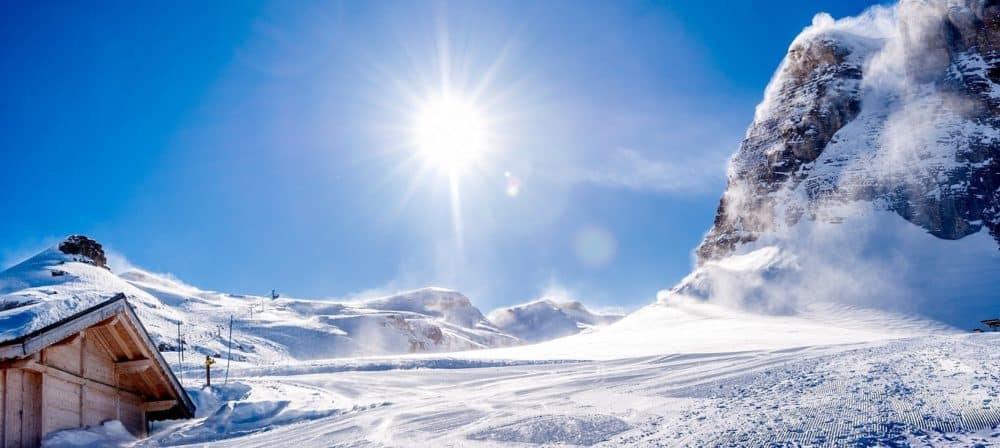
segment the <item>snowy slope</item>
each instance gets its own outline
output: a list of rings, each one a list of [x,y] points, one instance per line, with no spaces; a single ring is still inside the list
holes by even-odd
[[[105,301],[120,293],[126,294],[130,302],[143,319],[143,323],[157,341],[165,340],[162,335],[172,327],[171,322],[181,319],[183,315],[175,310],[164,306],[160,301],[115,275],[108,269],[91,264],[90,260],[61,252],[56,248],[50,248],[0,273],[0,321],[0,340],[8,340],[27,334]]]
[[[454,291],[430,288],[363,302],[339,302],[281,298],[276,300],[262,297],[205,291],[143,271],[133,269],[121,274],[122,278],[173,308],[181,310],[186,317],[182,330],[186,341],[196,353],[218,356],[227,353],[229,316],[234,316],[233,359],[258,363],[279,362],[294,359],[304,360],[336,357],[431,351],[454,351],[515,344],[519,341],[489,324],[467,298]]]
[[[197,420],[163,425],[139,446],[171,446],[210,442],[215,446],[280,446],[294,439],[297,446],[543,446],[966,446],[1000,444],[999,376],[993,367],[1000,359],[1000,338],[987,334],[926,337],[852,345],[803,347],[796,349],[678,354],[602,361],[517,363],[423,356],[368,361],[334,361],[302,371],[301,366],[276,367],[268,371],[237,372],[237,383],[210,391],[200,389],[204,412]]]
[[[178,330],[185,346],[185,364],[197,364],[204,355],[220,357],[229,354],[228,324],[233,316],[233,360],[259,364],[347,356],[479,349],[521,343],[518,339],[495,328],[461,293],[437,288],[429,288],[366,301],[341,303],[293,299],[277,299],[204,291],[172,278],[135,269],[117,275],[86,257],[65,253],[54,247],[0,273],[0,340],[10,340],[41,328],[109,299],[119,293],[124,293],[162,352],[177,352]],[[168,361],[177,362],[177,357],[168,355]]]
[[[624,315],[593,313],[578,301],[544,298],[527,303],[495,310],[489,313],[488,319],[500,329],[527,342],[537,342],[572,335],[599,326],[607,325],[621,319]]]

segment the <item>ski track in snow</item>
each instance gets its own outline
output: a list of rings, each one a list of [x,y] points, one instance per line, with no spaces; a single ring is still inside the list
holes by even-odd
[[[1000,335],[939,335],[884,342],[710,354],[680,354],[619,360],[521,364],[450,358],[439,363],[397,362],[406,369],[347,369],[331,364],[328,370],[295,366],[275,367],[236,378],[251,387],[250,403],[258,396],[296,401],[304,394],[312,397],[302,402],[310,411],[290,420],[262,414],[261,421],[234,433],[210,418],[168,426],[138,444],[144,446],[198,444],[211,441],[216,446],[271,447],[293,444],[298,447],[329,446],[793,446],[991,446],[1000,444]],[[208,431],[197,428],[218,424]]]

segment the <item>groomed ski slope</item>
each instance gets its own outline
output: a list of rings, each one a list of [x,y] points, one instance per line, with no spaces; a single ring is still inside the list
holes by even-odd
[[[822,310],[826,323],[806,313],[795,316],[759,316],[705,304],[682,303],[652,305],[605,329],[532,346],[458,353],[298,362],[267,366],[243,366],[232,369],[230,384],[210,390],[191,387],[199,406],[198,420],[161,424],[151,438],[138,442],[139,447],[199,445],[254,447],[400,446],[800,446],[988,446],[999,443],[1000,335],[959,333],[918,320],[875,314],[859,309],[830,306]],[[615,359],[599,356],[617,340],[627,356]],[[719,332],[702,343],[693,334]],[[855,328],[836,327],[851,321]]]
[[[414,359],[380,365],[380,361],[339,366],[333,363],[297,375],[296,367],[243,378],[213,393],[199,391],[203,405],[220,398],[236,399],[201,419],[164,428],[139,446],[182,445],[210,442],[217,446],[512,446],[555,445],[606,446],[818,446],[990,446],[1000,443],[998,396],[1000,392],[1000,336],[985,334],[929,336],[876,343],[703,354],[681,354],[617,360],[539,363]]]

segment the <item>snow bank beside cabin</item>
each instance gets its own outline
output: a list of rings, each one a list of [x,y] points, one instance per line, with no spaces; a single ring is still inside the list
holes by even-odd
[[[154,431],[151,437],[141,442],[139,446],[183,445],[209,442],[240,437],[289,425],[295,425],[322,418],[359,410],[352,401],[335,392],[304,384],[295,379],[284,380],[272,378],[246,378],[239,382],[188,389],[188,393],[197,404],[198,413],[194,421],[171,421],[154,423]]]
[[[137,440],[124,426],[119,420],[112,420],[95,427],[59,431],[51,433],[43,439],[41,447],[46,448],[79,448],[102,447],[106,448],[130,446]]]

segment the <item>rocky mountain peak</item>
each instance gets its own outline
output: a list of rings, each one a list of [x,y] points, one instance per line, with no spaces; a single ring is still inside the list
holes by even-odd
[[[81,257],[79,261],[85,262],[108,269],[106,256],[102,247],[98,242],[83,235],[71,235],[59,244],[58,248],[62,253],[70,255],[77,255]]]
[[[697,251],[699,263],[733,254],[740,246],[805,219],[836,220],[841,218],[826,212],[828,206],[864,202],[895,213],[939,238],[958,239],[987,228],[1000,242],[1000,3],[995,0],[938,1],[906,0],[892,7],[875,7],[859,17],[836,20],[822,13],[796,38],[769,85],[744,140],[730,164],[727,189],[721,199],[714,225]]]

